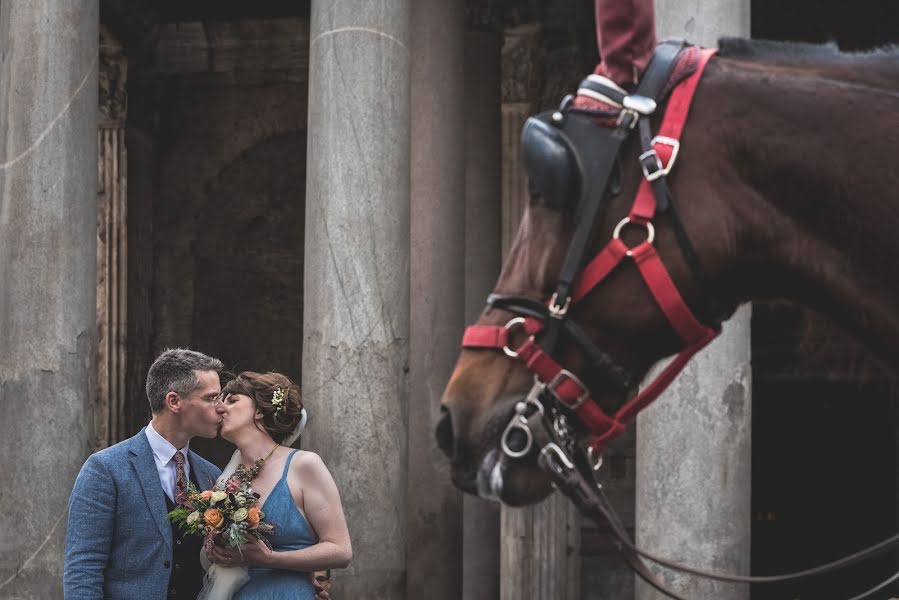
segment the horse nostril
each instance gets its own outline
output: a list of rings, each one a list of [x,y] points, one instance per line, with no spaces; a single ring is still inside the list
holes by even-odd
[[[448,458],[452,459],[454,452],[453,444],[454,438],[451,416],[445,407],[440,407],[443,414],[436,427],[435,434],[438,446]]]

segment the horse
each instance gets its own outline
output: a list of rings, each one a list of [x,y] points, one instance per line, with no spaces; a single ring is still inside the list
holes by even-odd
[[[899,147],[899,50],[890,47],[866,53],[843,53],[836,46],[732,39],[721,39],[699,82],[682,136],[677,162],[667,179],[680,220],[702,267],[703,277],[697,277],[671,219],[656,220],[653,245],[684,302],[704,323],[725,320],[743,303],[761,299],[788,299],[828,315],[869,348],[890,371],[899,371],[899,273],[890,263],[899,253],[899,169],[891,168],[890,150]],[[465,492],[514,506],[537,503],[552,492],[552,480],[533,454],[513,459],[501,450],[501,437],[534,383],[533,376],[520,360],[491,348],[463,348],[441,399],[442,414],[435,432],[439,448],[448,456],[453,484]],[[682,350],[685,344],[650,294],[634,264],[622,264],[569,311],[568,316],[631,382],[628,386],[606,384],[577,344],[562,344],[555,358],[592,390],[592,401],[609,406],[623,405],[655,363]],[[564,205],[537,194],[531,198],[497,280],[493,293],[547,300],[553,292],[576,227]],[[640,147],[628,141],[622,149],[619,181],[593,225],[588,257],[597,253],[616,233],[644,176],[639,167]],[[501,305],[489,305],[476,321],[479,326],[504,326],[516,315]],[[621,237],[633,248],[648,232],[626,227]],[[658,110],[651,119],[658,127]]]

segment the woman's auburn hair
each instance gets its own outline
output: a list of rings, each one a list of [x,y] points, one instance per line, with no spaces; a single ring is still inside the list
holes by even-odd
[[[249,396],[262,413],[261,426],[279,444],[292,433],[301,420],[303,405],[299,386],[284,374],[273,372],[261,373],[250,371],[243,371],[238,374],[224,386],[222,392],[223,396],[230,394],[239,394]],[[284,402],[280,410],[272,403],[274,392],[279,389],[283,392]]]

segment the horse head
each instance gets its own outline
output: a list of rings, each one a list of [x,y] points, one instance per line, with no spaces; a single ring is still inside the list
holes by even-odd
[[[710,328],[730,316],[741,302],[758,297],[790,298],[835,315],[879,350],[899,350],[899,317],[895,309],[899,286],[895,277],[865,297],[851,291],[877,279],[876,269],[853,265],[846,257],[866,250],[897,251],[894,235],[875,221],[867,232],[841,230],[848,204],[862,220],[886,209],[862,199],[866,189],[899,185],[899,178],[877,154],[890,155],[886,147],[869,144],[874,130],[845,114],[842,107],[866,101],[881,105],[889,126],[897,127],[895,80],[884,76],[884,57],[846,59],[834,50],[783,51],[735,41],[728,57],[713,57],[696,92],[674,170],[667,179],[676,211],[658,211],[648,222],[633,221],[633,202],[645,180],[645,149],[632,138],[621,147],[620,174],[604,192],[604,206],[589,223],[590,237],[580,269],[617,238],[628,255],[596,285],[569,307],[553,296],[585,212],[579,206],[576,169],[561,163],[548,174],[529,172],[535,188],[494,289],[495,297],[526,297],[565,311],[595,350],[591,353],[570,336],[560,335],[552,356],[592,396],[590,400],[610,412],[628,403],[651,366],[691,345],[648,288],[646,277],[631,254],[651,246],[686,308],[703,327]],[[442,398],[443,414],[436,431],[438,444],[450,460],[454,483],[464,491],[517,506],[537,502],[552,492],[551,479],[538,465],[535,453],[513,459],[501,450],[501,437],[534,384],[534,374],[515,353],[529,341],[542,344],[548,334],[544,328],[534,334],[515,319],[522,313],[496,301],[482,312],[476,325],[502,329],[505,349],[468,347],[462,351]],[[835,168],[832,154],[840,143],[840,156],[855,168],[871,160],[870,178],[853,186],[843,164]],[[879,61],[869,78],[850,68],[867,60]],[[825,117],[831,129],[811,129]],[[658,128],[660,110],[651,116],[654,132]]]

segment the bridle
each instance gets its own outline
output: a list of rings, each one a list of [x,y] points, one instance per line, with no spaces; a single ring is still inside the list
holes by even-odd
[[[573,108],[570,96],[559,109],[532,117],[526,122],[522,135],[523,156],[533,188],[552,203],[562,204],[558,197],[577,194],[578,202],[572,218],[576,225],[555,289],[548,303],[525,296],[491,294],[487,305],[519,315],[502,326],[476,325],[466,328],[462,347],[502,349],[508,356],[522,360],[555,399],[575,414],[590,436],[589,448],[596,456],[620,434],[639,411],[659,396],[693,356],[720,333],[720,320],[702,323],[685,303],[653,246],[656,212],[669,214],[682,251],[696,278],[702,283],[707,279],[674,207],[665,178],[677,158],[680,137],[694,91],[712,51],[690,50],[699,56],[696,70],[673,90],[659,134],[652,137],[649,121],[683,47],[683,42],[660,45],[635,94],[628,95],[591,76],[581,84],[580,93],[590,92],[622,107],[612,128],[596,127],[596,114]],[[614,396],[623,397],[637,385],[630,373],[600,348],[570,316],[570,311],[625,261],[635,264],[659,306],[686,346],[654,382],[618,407],[591,390],[589,386],[555,359],[564,341],[572,340],[588,360],[590,373],[605,386],[623,392]],[[596,256],[586,262],[586,253],[609,194],[608,183],[624,142],[637,130],[642,149],[640,162],[644,177],[628,215],[616,225],[611,239]],[[631,247],[620,238],[624,228],[643,228],[646,239]],[[513,349],[510,340],[520,334],[526,340]]]
[[[666,596],[683,599],[657,580],[642,559],[685,573],[734,583],[772,583],[802,578],[842,568],[899,545],[899,534],[864,550],[834,562],[800,572],[768,577],[732,576],[688,567],[638,549],[596,479],[603,451],[647,405],[657,398],[695,355],[720,333],[722,316],[714,299],[706,303],[714,317],[698,319],[683,299],[653,245],[657,215],[667,214],[684,258],[701,289],[710,295],[707,277],[673,203],[666,179],[679,154],[680,139],[697,85],[714,50],[686,48],[682,41],[665,41],[658,48],[634,95],[594,75],[583,81],[577,93],[616,108],[614,113],[574,107],[572,96],[566,97],[559,109],[530,117],[522,130],[523,156],[533,194],[542,195],[549,205],[566,206],[566,198],[579,198],[570,218],[576,225],[554,292],[548,302],[526,296],[490,294],[487,306],[517,314],[503,326],[474,325],[465,329],[463,348],[499,349],[528,366],[536,381],[524,401],[518,403],[501,439],[502,452],[513,461],[537,454],[538,464],[551,475],[554,485],[569,497],[584,515],[609,525],[623,555],[637,575]],[[599,347],[570,316],[571,310],[624,262],[634,263],[660,309],[685,346],[653,382],[619,406],[592,391],[597,382],[623,393],[612,396],[626,398],[637,383],[629,372]],[[639,164],[644,175],[628,215],[615,226],[612,237],[592,259],[585,260],[596,226],[615,187],[611,182],[624,142],[636,132],[640,147]],[[591,387],[557,360],[563,342],[572,342],[587,358]],[[695,60],[695,69],[676,84],[671,92],[659,131],[653,137],[650,121],[676,68]],[[646,233],[643,241],[630,247],[620,238],[624,228],[640,228]],[[899,578],[899,573],[853,599],[867,598]],[[513,347],[516,336],[525,340]]]

